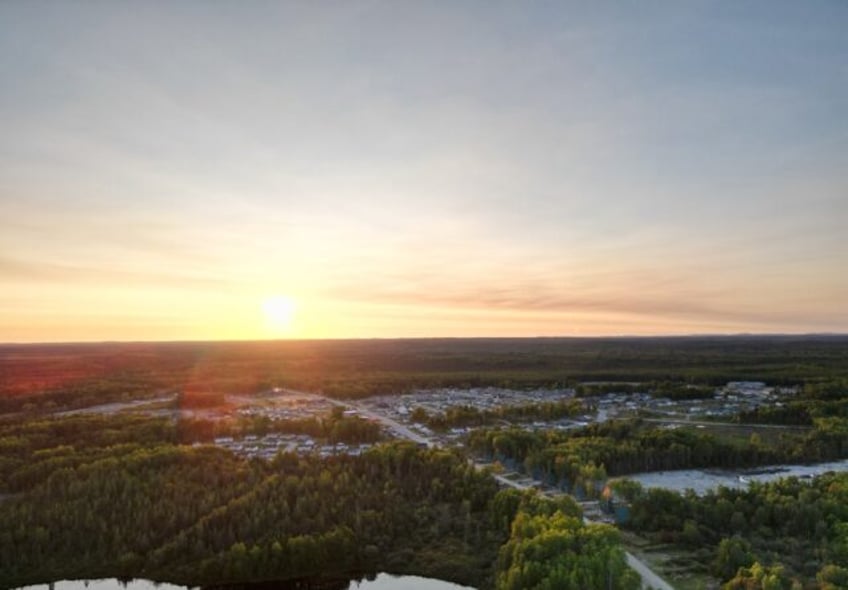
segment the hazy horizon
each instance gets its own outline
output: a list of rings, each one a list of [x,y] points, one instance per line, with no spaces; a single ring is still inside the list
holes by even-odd
[[[303,337],[215,339],[201,340],[197,339],[127,340],[25,341],[1,341],[0,346],[81,345],[114,344],[120,345],[129,344],[216,344],[239,343],[283,343],[316,342],[394,341],[459,340],[637,340],[668,340],[755,339],[837,339],[848,338],[848,332],[746,333],[742,333],[640,334],[610,334],[587,336],[554,335],[542,336],[443,336],[359,337],[323,337],[309,338]]]
[[[62,342],[469,337],[597,337],[848,333],[848,116],[848,4],[833,2],[649,2],[627,7],[578,3],[247,2],[242,4],[0,2],[0,310],[0,342]]]

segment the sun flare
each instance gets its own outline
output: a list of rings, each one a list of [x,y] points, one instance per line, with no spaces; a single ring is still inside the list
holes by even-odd
[[[272,296],[263,301],[262,308],[266,324],[270,329],[279,332],[287,331],[291,326],[295,316],[296,308],[295,302],[291,297],[285,296]]]

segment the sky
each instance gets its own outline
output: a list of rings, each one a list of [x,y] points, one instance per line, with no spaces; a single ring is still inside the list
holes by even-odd
[[[5,0],[0,12],[0,342],[467,336],[556,336],[848,332],[848,4],[843,0],[544,2],[447,1],[191,2],[65,2]]]

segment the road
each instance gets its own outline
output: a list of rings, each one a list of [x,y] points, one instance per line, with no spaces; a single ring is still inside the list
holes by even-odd
[[[642,561],[629,552],[625,552],[626,561],[628,566],[638,573],[642,579],[643,588],[648,588],[656,590],[673,590],[675,589],[652,570]]]
[[[437,443],[411,430],[406,426],[395,420],[354,403],[325,397],[331,403],[357,412],[362,415],[378,421],[388,427],[399,435],[420,444],[425,444],[429,447],[438,447]],[[664,590],[675,590],[672,586],[665,581],[644,562],[629,552],[625,552],[625,557],[628,565],[641,576],[643,589]],[[532,486],[518,483],[498,474],[492,474],[495,479],[504,486],[525,490]],[[477,469],[484,469],[483,465],[471,461]],[[584,522],[591,523],[593,522],[585,518]]]
[[[326,398],[329,402],[347,409],[354,410],[359,414],[380,422],[398,435],[414,442],[431,447],[438,446],[435,442],[413,431],[409,428],[401,423],[393,419],[351,402],[347,402],[330,398]]]
[[[151,399],[144,399],[121,402],[117,402],[102,404],[71,410],[56,412],[55,416],[68,416],[90,414],[110,414],[154,404],[159,404],[169,402],[173,402],[176,398],[175,394],[170,396],[159,397]]]

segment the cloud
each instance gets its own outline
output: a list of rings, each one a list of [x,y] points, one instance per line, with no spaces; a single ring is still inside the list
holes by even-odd
[[[61,263],[52,263],[20,258],[0,257],[0,274],[4,278],[0,282],[10,284],[23,282],[72,283],[86,284],[92,286],[101,285],[105,286],[114,285],[153,285],[160,287],[184,289],[215,288],[231,285],[231,280],[219,277],[196,275],[187,272],[181,274],[81,266]]]

